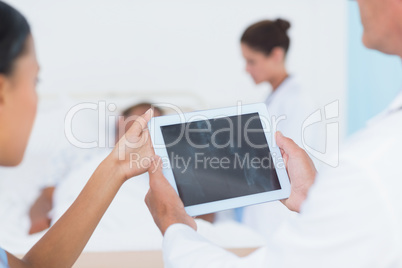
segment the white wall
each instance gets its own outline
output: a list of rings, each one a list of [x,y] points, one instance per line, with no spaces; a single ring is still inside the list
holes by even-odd
[[[290,20],[292,24],[290,32],[292,41],[288,62],[289,70],[298,77],[305,89],[321,106],[340,99],[340,128],[342,137],[346,129],[345,116],[347,36],[347,2],[337,0],[218,0],[191,1],[179,0],[164,1],[160,0],[147,1],[119,0],[110,1],[100,0],[72,0],[66,1],[44,0],[11,0],[12,4],[26,15],[32,26],[41,67],[41,82],[38,88],[41,98],[39,117],[52,111],[56,107],[64,107],[57,112],[54,121],[63,121],[68,109],[78,102],[103,100],[117,104],[118,111],[138,101],[167,102],[187,109],[201,109],[236,105],[238,101],[249,103],[262,102],[270,91],[267,84],[256,86],[245,71],[239,44],[240,36],[248,25],[262,19],[282,17]],[[88,110],[76,116],[73,123],[74,133],[82,140],[97,140],[97,111]],[[49,134],[64,133],[53,125],[54,131],[46,130],[46,142],[50,139]]]
[[[290,20],[294,24],[291,29],[292,45],[289,57],[289,67],[292,72],[299,76],[307,91],[314,95],[321,103],[344,96],[346,73],[346,2],[337,0],[254,0],[242,1],[238,0],[200,1],[170,0],[137,1],[121,0],[107,1],[73,0],[65,1],[43,0],[14,0],[8,1],[22,11],[31,22],[37,45],[38,53],[42,68],[39,92],[43,95],[66,93],[99,93],[112,91],[129,93],[177,90],[196,94],[204,100],[194,108],[216,107],[236,104],[237,99],[247,102],[262,101],[268,91],[268,85],[256,87],[244,70],[244,64],[239,47],[239,39],[243,30],[251,23],[263,19],[281,16]]]

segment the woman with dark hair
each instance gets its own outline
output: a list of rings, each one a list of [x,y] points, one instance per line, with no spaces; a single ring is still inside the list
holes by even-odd
[[[302,145],[301,138],[301,122],[314,111],[314,103],[310,98],[306,97],[294,76],[290,75],[286,67],[286,59],[290,45],[290,39],[287,33],[291,25],[288,21],[282,19],[278,19],[273,21],[269,20],[260,21],[248,27],[243,34],[241,38],[241,48],[243,56],[246,61],[246,70],[251,76],[256,84],[267,82],[272,86],[272,92],[265,101],[271,116],[275,116],[277,124],[273,126],[278,130],[291,137],[298,145]]]
[[[256,84],[266,82],[271,83],[274,93],[281,85],[289,76],[285,64],[285,59],[290,46],[290,39],[287,32],[291,25],[288,21],[282,19],[278,19],[274,21],[266,20],[258,22],[248,27],[243,34],[241,38],[241,44],[242,52],[247,64],[246,67],[247,72],[251,75]]]
[[[274,20],[266,20],[258,22],[248,27],[243,34],[241,38],[241,47],[243,56],[246,61],[246,70],[251,76],[256,84],[267,82],[272,86],[272,92],[265,101],[268,110],[272,119],[272,134],[278,130],[295,141],[299,146],[303,147],[302,138],[302,125],[309,115],[315,111],[315,106],[313,101],[307,98],[295,78],[289,74],[286,65],[286,59],[290,44],[290,39],[287,33],[291,25],[288,21],[281,19]],[[275,230],[286,218],[291,217],[291,212],[278,202],[274,202],[248,207],[243,210],[243,222],[266,237],[270,237]],[[316,131],[313,137],[307,135],[313,132],[308,132],[306,136],[308,145],[314,147],[318,142],[319,135]]]
[[[22,260],[5,251],[0,248],[0,268],[29,267],[71,267],[79,256],[94,230],[119,189],[126,180],[147,171],[151,158],[154,153],[149,138],[149,133],[146,129],[147,123],[152,116],[152,109],[149,109],[146,113],[138,118],[117,144],[115,148],[97,168],[77,199],[61,218],[25,256]],[[36,113],[37,103],[36,86],[39,67],[35,53],[34,42],[27,20],[16,10],[0,0],[0,143],[0,166],[17,166],[22,160]],[[146,166],[137,166],[129,161],[131,154],[137,154]]]

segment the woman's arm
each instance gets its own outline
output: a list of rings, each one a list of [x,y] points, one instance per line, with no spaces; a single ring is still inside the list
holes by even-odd
[[[131,161],[133,155],[138,159],[146,159],[153,155],[153,150],[150,142],[148,130],[146,128],[147,123],[152,116],[152,110],[137,119],[133,125],[126,134],[119,142],[113,151],[98,167],[76,200],[67,211],[44,236],[26,255],[22,260],[8,254],[10,268],[19,267],[71,267],[75,262],[84,248],[100,220],[115,196],[122,184],[129,178],[143,173],[148,169],[149,165],[139,166]],[[142,164],[148,161],[141,161]]]
[[[101,218],[116,194],[123,183],[123,176],[117,172],[115,167],[110,159],[105,159],[96,170],[81,193],[73,204],[61,218],[27,254],[22,261],[15,258],[9,255],[9,264],[11,268],[16,267],[71,267],[79,256],[96,227]]]

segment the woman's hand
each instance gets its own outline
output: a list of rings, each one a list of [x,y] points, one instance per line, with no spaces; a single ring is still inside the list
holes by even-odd
[[[162,161],[160,157],[154,156],[152,159],[152,163],[149,170],[150,184],[150,188],[145,198],[146,203],[156,224],[163,235],[164,235],[168,227],[173,224],[178,223],[186,224],[196,230],[197,226],[193,218],[186,213],[182,202],[176,192],[163,175],[162,170]]]
[[[291,139],[283,136],[281,132],[276,132],[276,142],[281,151],[291,184],[291,193],[288,199],[280,200],[289,210],[300,212],[300,207],[306,198],[310,188],[314,182],[317,172],[312,161],[306,152],[302,149]]]
[[[154,153],[147,124],[153,115],[153,110],[149,109],[146,113],[138,117],[122,138],[119,140],[111,154],[108,156],[109,160],[113,161],[124,180],[126,180],[130,178],[141,174],[147,171],[151,162],[151,157]]]

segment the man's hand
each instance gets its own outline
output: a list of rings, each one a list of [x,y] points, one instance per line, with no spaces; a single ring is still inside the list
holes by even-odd
[[[112,160],[117,166],[119,171],[124,178],[126,180],[146,172],[150,166],[151,158],[154,154],[147,124],[153,115],[153,110],[149,109],[146,113],[138,117],[122,138],[119,140],[114,149],[108,158]]]
[[[160,157],[154,155],[149,171],[149,178],[150,188],[145,198],[145,201],[153,217],[156,224],[164,236],[164,234],[168,227],[173,224],[178,223],[186,224],[196,230],[197,228],[196,224],[193,218],[188,215],[184,209],[184,206],[181,200],[173,188],[165,178],[162,172],[162,161]]]
[[[310,188],[314,182],[317,172],[312,161],[306,152],[302,149],[291,139],[283,136],[281,132],[276,132],[276,142],[281,151],[290,180],[291,184],[291,192],[289,198],[281,201],[289,210],[300,212],[300,207],[306,198]]]

